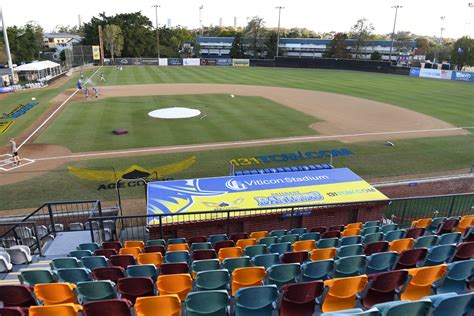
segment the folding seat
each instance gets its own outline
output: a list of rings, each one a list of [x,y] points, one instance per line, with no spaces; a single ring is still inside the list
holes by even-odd
[[[410,238],[405,238],[407,239],[400,239],[392,241],[389,243],[390,247],[390,251],[395,251],[400,254],[402,252],[406,250],[412,249],[414,244],[414,239]]]
[[[217,254],[221,248],[226,248],[235,247],[235,242],[232,240],[224,240],[222,241],[218,241],[213,244],[215,250]]]
[[[245,256],[252,258],[257,255],[266,254],[267,252],[267,246],[264,244],[258,244],[260,245],[249,246],[244,249],[243,254]]]
[[[281,255],[280,256],[280,261],[283,263],[297,263],[301,264],[304,262],[309,260],[309,255],[307,251],[301,251],[297,252],[288,252]]]
[[[93,270],[97,268],[106,267],[108,267],[108,263],[106,257],[104,256],[86,256],[81,259],[82,265],[86,268],[92,271]]]
[[[266,269],[272,266],[272,265],[279,264],[280,262],[280,256],[276,253],[268,253],[270,254],[257,255],[252,258],[251,261],[254,266],[258,266],[263,267]]]
[[[241,257],[242,255],[242,249],[239,247],[229,247],[227,248],[221,248],[218,253],[218,258],[220,262],[227,258],[234,258]]]
[[[199,249],[201,250],[197,250],[193,251],[191,256],[192,258],[192,260],[202,260],[213,259],[218,258],[214,249]]]
[[[245,267],[249,267],[252,265],[249,257],[240,257],[236,258],[227,258],[222,261],[222,267],[232,273],[234,269]]]
[[[235,233],[231,235],[229,239],[233,241],[235,243],[240,239],[247,239],[249,238],[249,234],[245,232],[240,232],[242,233]]]
[[[388,302],[395,300],[396,291],[403,286],[406,282],[408,278],[408,270],[397,270],[393,271],[376,274],[369,277],[369,284],[364,292],[361,296],[361,302],[364,307],[368,309],[376,304]]]
[[[212,244],[209,242],[204,242],[200,243],[192,243],[191,246],[191,251],[200,250],[208,250],[212,249],[213,250]]]
[[[461,218],[458,225],[456,229],[456,231],[461,233],[463,234],[467,228],[474,225],[474,216],[472,215],[468,215],[461,217]]]
[[[118,253],[117,250],[113,249],[99,249],[94,252],[95,257],[96,256],[105,256],[108,260],[111,256],[119,254]]]
[[[389,243],[385,241],[378,241],[380,242],[375,242],[366,244],[364,245],[364,249],[363,251],[366,256],[369,256],[375,253],[385,252],[388,251],[389,245]]]
[[[1,251],[0,252],[0,273],[2,273],[10,271],[13,267],[10,256],[7,252]]]
[[[263,245],[268,246],[271,244],[279,242],[278,241],[278,237],[274,236],[268,236],[270,237],[265,237],[261,238],[258,242],[259,245]]]
[[[352,256],[362,255],[363,253],[363,248],[361,244],[358,244],[354,245],[342,246],[337,249],[337,256],[338,258]]]
[[[427,229],[428,232],[431,233],[435,233],[439,227],[446,219],[446,217],[437,217],[432,219],[432,222]]]
[[[433,283],[438,280],[442,278],[445,273],[447,269],[447,265],[442,265],[409,269],[409,275],[412,276],[408,284],[400,296],[400,300],[418,300],[425,296],[429,295]]]
[[[154,264],[146,264],[144,265],[131,265],[127,267],[126,271],[126,275],[129,277],[147,277],[152,278],[155,283],[159,273],[159,271]]]
[[[163,263],[160,267],[160,275],[176,274],[180,274],[189,273],[189,267],[188,263],[184,262],[179,262],[175,263]]]
[[[21,307],[29,307],[33,305],[38,305],[33,295],[33,288],[29,286],[25,285],[12,285],[4,284],[0,286],[0,300],[3,304],[3,306],[10,307],[16,306]]]
[[[300,264],[294,263],[290,263],[288,264],[277,264],[270,267],[266,270],[267,277],[266,284],[275,284],[279,288],[284,285],[297,282],[301,271]]]
[[[268,231],[258,231],[256,232],[251,232],[249,236],[251,238],[255,238],[253,239],[259,240],[259,239],[264,237],[268,237]]]
[[[463,242],[467,242],[474,241],[474,226],[470,226],[472,227],[467,228],[462,238]]]
[[[282,236],[287,234],[287,230],[283,229],[279,230],[273,230],[269,232],[269,236],[272,237],[276,237],[278,238]]]
[[[341,234],[341,231],[337,230],[330,230],[332,231],[327,231],[321,234],[321,239],[339,238],[340,238]]]
[[[239,248],[244,249],[249,246],[253,246],[257,244],[257,243],[256,239],[252,238],[248,238],[250,239],[241,239],[237,240],[236,245],[236,247],[241,247]]]
[[[185,300],[186,296],[192,289],[192,277],[188,274],[172,274],[170,275],[160,275],[157,282],[157,288],[159,292],[159,295],[177,294],[182,302]]]
[[[391,231],[397,230],[398,228],[398,224],[385,224],[384,226],[383,224],[380,230],[382,233],[386,234]]]
[[[444,279],[440,280],[440,284],[435,284],[435,292],[438,294],[443,294],[451,292],[454,292],[459,294],[468,291],[468,284],[467,280],[474,275],[474,260],[466,260],[448,264],[448,269],[446,273]]]
[[[345,230],[341,232],[341,236],[345,237],[350,236],[360,236],[361,232],[361,230],[357,228],[353,228],[351,229],[345,229]]]
[[[322,295],[324,288],[324,283],[321,281],[312,281],[308,282],[293,284],[288,284],[281,287],[282,297],[279,316],[309,316],[313,315],[315,308],[315,300]]]
[[[136,260],[138,257],[140,253],[142,253],[141,249],[138,247],[130,247],[128,248],[121,248],[119,252],[119,255],[131,255]]]
[[[152,245],[150,246],[145,246],[143,253],[156,253],[158,252],[162,254],[163,257],[166,253],[165,246],[161,245]]]
[[[264,267],[247,267],[245,268],[241,268],[235,269],[232,273],[232,296],[236,295],[235,294],[240,288],[256,286],[261,286],[266,277],[266,273]]]
[[[10,256],[11,262],[11,263],[15,265],[20,264],[27,264],[31,262],[32,262],[32,258],[30,248],[26,246],[22,245],[14,245],[16,246],[12,246],[9,248],[5,249],[9,256]]]
[[[361,229],[363,228],[363,224],[362,222],[359,222],[355,223],[350,223],[345,226],[344,229]]]
[[[434,235],[430,235],[428,236],[422,236],[416,239],[414,244],[414,248],[430,248],[438,244],[438,236]]]
[[[303,282],[307,282],[317,280],[325,280],[330,278],[334,269],[334,259],[329,259],[327,260],[322,260],[318,261],[306,262],[301,265],[302,275],[301,277]]]
[[[320,233],[316,232],[307,232],[309,233],[305,233],[300,236],[300,240],[302,241],[307,240],[311,240],[318,241],[320,238]]]
[[[432,316],[459,315],[469,315],[469,313],[473,314],[472,313],[474,306],[474,293],[456,294],[458,293],[447,293],[443,294],[428,296],[428,299],[430,299],[432,308]]]
[[[131,302],[126,299],[111,299],[103,301],[93,301],[86,303],[83,307],[84,312],[86,316],[102,316],[105,314],[109,314],[115,316],[132,316],[131,307]]]
[[[291,250],[291,244],[290,242],[286,242],[284,243],[279,243],[271,244],[268,248],[268,252],[271,253],[277,253],[280,255],[284,253],[292,251]]]
[[[384,240],[390,242],[397,240],[403,239],[405,235],[405,230],[394,230],[389,232],[384,235]]]
[[[168,239],[167,243],[168,245],[171,244],[181,244],[186,243],[187,245],[187,241],[186,238],[172,238]]]
[[[337,231],[335,230],[342,232],[345,228],[345,226],[343,225],[332,225],[334,226],[330,226],[327,231]]]
[[[210,259],[208,260],[197,260],[192,262],[192,266],[191,268],[193,276],[194,279],[195,277],[198,272],[205,271],[216,270],[220,269],[220,263],[218,259]]]
[[[368,279],[366,275],[360,275],[360,276],[340,278],[337,278],[324,281],[324,286],[329,288],[324,298],[321,308],[322,312],[326,312],[354,308],[356,304],[356,297],[357,293],[362,291],[365,287]]]
[[[168,295],[163,295],[151,297],[138,297],[134,306],[136,316],[155,316],[159,310],[160,316],[181,316],[181,302],[179,296],[175,294]]]
[[[417,249],[411,249],[403,251],[401,253],[399,256],[397,263],[394,268],[394,270],[407,269],[415,268],[419,265],[425,260],[427,253],[427,249],[425,248],[419,248]]]
[[[0,308],[0,315],[5,316],[25,316],[27,315],[25,310],[23,308],[19,307],[2,307],[4,308]]]
[[[74,284],[66,283],[46,283],[44,284],[36,284],[34,287],[34,292],[37,299],[44,303],[42,305],[55,305],[62,304],[71,303],[78,304],[74,291],[76,287]]]
[[[291,229],[288,233],[289,234],[296,234],[300,236],[304,234],[305,233],[307,233],[307,229],[305,228],[293,228],[295,229]]]
[[[190,256],[188,251],[173,251],[171,252],[167,252],[165,256],[165,262],[170,263],[174,263],[183,262],[188,263],[190,260]]]
[[[225,241],[229,239],[227,235],[225,234],[214,234],[209,236],[208,241],[212,243],[210,244],[215,244],[216,242]]]
[[[428,228],[431,224],[433,220],[430,218],[423,218],[411,222],[411,228],[424,228],[424,229]]]
[[[325,248],[337,248],[339,243],[339,239],[337,238],[323,238],[319,240],[317,246],[318,249]]]
[[[99,244],[95,243],[82,243],[78,245],[77,250],[88,250],[92,252],[94,252],[96,250],[100,249]]]
[[[292,251],[296,252],[303,251],[312,251],[316,246],[316,242],[313,240],[304,240],[300,241],[296,241],[292,246]]]
[[[407,301],[396,301],[383,303],[374,305],[373,307],[380,311],[380,315],[388,316],[413,315],[427,315],[431,305],[431,301],[427,299],[413,302]]]
[[[190,249],[188,244],[187,243],[183,243],[181,244],[168,244],[167,251],[167,252],[176,251],[189,251]]]
[[[363,236],[363,244],[367,244],[377,242],[384,241],[384,234],[381,232],[376,233],[370,234]]]
[[[362,237],[360,236],[349,236],[347,237],[342,237],[340,240],[339,247],[344,246],[359,244],[362,244]]]
[[[281,243],[290,242],[288,243],[293,243],[299,240],[299,235],[295,234],[288,234],[279,238],[278,242]]]
[[[239,289],[235,294],[235,316],[249,316],[253,315],[257,316],[271,316],[272,314],[273,303],[277,300],[278,295],[278,291],[276,285],[266,285],[264,286],[253,286]]]
[[[28,227],[17,227],[14,229],[16,236],[17,234],[18,238],[32,237],[33,235],[32,229]]]
[[[207,237],[203,236],[197,236],[189,238],[188,242],[191,246],[194,243],[207,243]]]
[[[449,262],[453,256],[456,250],[456,246],[454,245],[438,245],[440,246],[435,246],[431,248],[428,250],[428,254],[424,263],[423,262],[423,266],[432,266],[441,264]]]
[[[312,232],[317,232],[321,234],[321,235],[325,232],[327,231],[327,227],[323,226],[317,226],[319,227],[315,227],[310,230]]]
[[[424,235],[425,231],[425,229],[423,228],[410,228],[406,230],[405,237],[403,238],[411,238],[416,239]]]
[[[474,257],[474,242],[465,242],[458,245],[457,250],[453,259],[453,261],[457,261],[473,259]]]
[[[60,281],[64,282],[75,283],[82,281],[90,281],[92,280],[91,271],[87,269],[83,268],[66,268],[62,269],[58,269],[57,272]]]
[[[112,266],[114,267],[99,268],[95,269],[92,273],[93,278],[96,280],[110,280],[116,283],[120,278],[124,278],[125,276],[125,269],[122,267],[116,266]]]
[[[137,261],[137,263],[141,265],[146,264],[151,264],[155,265],[158,269],[161,265],[163,261],[163,256],[160,252],[156,252],[154,253],[143,253],[139,254]]]
[[[74,257],[80,260],[85,256],[92,256],[92,252],[89,250],[78,250],[74,251],[71,251],[68,256],[70,257]]]
[[[63,258],[54,258],[50,263],[51,268],[55,270],[62,268],[79,268],[83,267],[81,261],[76,258],[70,257],[65,257]]]
[[[149,296],[154,296],[155,294],[154,283],[152,279],[148,277],[127,277],[118,280],[117,284],[117,288],[118,292],[121,296],[123,298],[130,300],[134,305],[136,298],[140,297]]]
[[[435,233],[438,235],[442,235],[447,233],[451,233],[455,231],[459,222],[459,219],[457,218],[448,218],[448,219],[441,223]]]
[[[380,225],[380,221],[378,220],[374,221],[368,221],[363,224],[363,228],[376,227],[378,227]]]
[[[323,260],[332,259],[336,257],[336,253],[337,249],[335,248],[323,248],[321,249],[315,249],[311,252],[310,256],[310,260],[313,261],[318,261]]]
[[[100,280],[98,281],[94,281],[78,282],[76,290],[78,299],[81,304],[93,301],[98,301],[112,299],[117,299],[117,292],[116,288],[115,283],[109,280]]]
[[[461,233],[457,232],[453,232],[455,233],[446,233],[438,237],[438,245],[456,244],[460,242],[462,235],[461,237]]]
[[[165,240],[163,239],[156,239],[154,240],[148,240],[145,242],[145,246],[162,246],[166,247],[167,245]]]
[[[375,308],[370,309],[365,311],[359,308],[352,308],[354,309],[350,309],[342,310],[334,312],[322,313],[321,316],[340,316],[344,315],[344,316],[348,315],[353,316],[378,316],[380,315],[379,311]]]
[[[216,316],[220,315],[224,316],[228,315],[228,307],[230,300],[227,291],[221,290],[213,290],[215,291],[210,291],[189,293],[187,297],[185,302],[186,310],[186,315],[189,316],[215,315]]]
[[[230,286],[230,278],[229,271],[225,269],[220,269],[222,270],[218,270],[202,271],[197,273],[195,280],[195,290],[200,291],[225,290],[227,290]]]
[[[356,276],[360,275],[365,273],[367,264],[367,256],[350,256],[348,257],[344,257],[339,259],[335,261],[334,278],[340,278]]]
[[[34,270],[21,270],[20,274],[18,277],[21,283],[23,284],[25,283],[31,286],[42,283],[52,283],[57,282],[58,279],[56,273],[52,271],[44,269],[36,269]]]
[[[82,311],[82,306],[77,304],[68,303],[68,304],[53,305],[45,306],[31,306],[29,310],[29,316],[75,316],[80,315],[79,312]]]
[[[394,266],[398,259],[398,252],[384,252],[382,253],[376,253],[371,255],[367,257],[367,265],[366,274],[372,274],[390,271]]]

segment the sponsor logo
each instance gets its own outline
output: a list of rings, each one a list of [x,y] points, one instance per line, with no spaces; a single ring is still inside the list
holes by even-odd
[[[411,68],[410,70],[410,74],[408,75],[412,76],[419,77],[420,73],[420,69],[418,68]]]
[[[246,190],[248,187],[243,183],[239,181],[234,179],[229,179],[225,184],[226,187],[231,190],[238,191]]]
[[[303,193],[297,192],[288,192],[271,194],[270,196],[263,196],[255,197],[256,202],[257,202],[259,207],[268,206],[282,205],[303,203],[314,202],[324,200],[324,198],[317,190],[312,192],[307,192]]]
[[[0,134],[3,134],[13,125],[14,121],[0,121]]]
[[[128,60],[126,59],[121,59],[120,62],[122,64],[128,64]]]
[[[39,104],[38,102],[33,102],[25,105],[21,104],[14,109],[10,112],[8,113],[4,113],[0,118],[3,119],[7,119],[16,118],[23,115],[24,114],[28,111],[35,106]]]

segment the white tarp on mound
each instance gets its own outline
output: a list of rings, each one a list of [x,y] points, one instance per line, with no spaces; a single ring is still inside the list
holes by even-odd
[[[149,112],[148,115],[154,118],[169,119],[174,119],[189,118],[198,116],[202,113],[199,110],[187,108],[179,107],[175,107],[171,108],[168,108],[156,110]]]

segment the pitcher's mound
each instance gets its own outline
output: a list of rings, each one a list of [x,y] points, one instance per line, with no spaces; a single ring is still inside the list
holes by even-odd
[[[172,108],[166,108],[152,111],[148,113],[149,116],[154,118],[169,119],[178,119],[195,117],[200,115],[201,113],[199,110],[181,107],[174,107]]]

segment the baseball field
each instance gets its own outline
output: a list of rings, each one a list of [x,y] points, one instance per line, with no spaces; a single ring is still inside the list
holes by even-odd
[[[176,179],[228,175],[230,161],[239,169],[263,168],[332,162],[337,167],[349,167],[364,178],[374,181],[468,172],[474,160],[474,89],[470,83],[440,81],[403,76],[331,70],[221,67],[175,67],[129,66],[120,71],[113,67],[92,68],[84,71],[85,78],[91,77],[87,87],[98,87],[99,96],[86,98],[83,92],[74,92],[78,74],[62,79],[47,89],[16,93],[0,97],[0,109],[4,114],[34,98],[39,104],[14,121],[10,128],[0,136],[1,155],[8,153],[8,138],[15,137],[22,146],[20,150],[24,163],[16,168],[5,166],[0,172],[0,208],[4,211],[38,207],[45,202],[84,199],[116,200],[116,180],[138,175],[164,179]],[[153,118],[147,114],[152,111],[172,107],[184,107],[199,110],[201,114],[192,118],[169,120]],[[141,182],[134,180],[121,185],[123,199],[143,198],[144,191]],[[127,135],[113,135],[112,130],[119,128],[129,130]],[[98,81],[102,72],[107,81]]]

